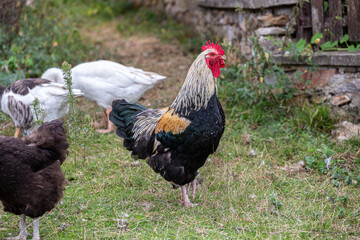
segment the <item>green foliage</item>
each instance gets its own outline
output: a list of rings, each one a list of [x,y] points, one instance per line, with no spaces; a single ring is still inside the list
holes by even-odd
[[[35,122],[39,125],[43,124],[44,123],[44,119],[46,116],[46,114],[39,101],[36,97],[35,100],[33,102],[33,108],[35,116]]]
[[[310,65],[314,65],[312,62],[313,51],[311,45],[312,44],[307,44],[305,40],[301,38],[296,42],[290,41],[286,39],[276,40],[271,36],[268,36],[267,39],[271,40],[274,44],[278,46],[281,51],[285,56],[289,56],[293,59],[298,62],[301,61],[299,60],[304,61]],[[320,36],[320,34],[313,36],[312,41],[316,42],[314,41],[318,38],[314,38]]]
[[[341,40],[340,43],[343,43],[348,42],[349,38],[348,34],[345,34]]]
[[[358,50],[360,50],[360,44],[358,44],[356,45],[355,43],[351,44],[349,42],[349,38],[348,34],[345,34],[340,41],[341,42],[335,41],[328,41],[320,45],[321,50],[324,51],[344,50],[347,50],[352,53]],[[320,40],[323,38],[323,34],[321,33],[317,33],[312,37],[311,42],[313,44],[318,44],[314,41],[318,39]]]
[[[263,148],[267,149],[268,154],[276,156],[278,162],[286,162],[292,159],[302,159],[306,164],[306,169],[318,171],[322,174],[329,174],[328,168],[342,177],[334,179],[338,184],[344,183],[352,184],[353,175],[360,178],[360,173],[353,172],[342,166],[335,158],[329,166],[323,161],[337,152],[336,146],[330,143],[328,134],[330,134],[338,120],[331,112],[327,106],[314,104],[315,105],[304,105],[300,107],[290,105],[291,101],[286,100],[292,97],[294,92],[291,92],[291,85],[288,81],[287,75],[275,64],[271,63],[271,55],[258,47],[255,40],[252,58],[245,60],[243,65],[232,66],[222,72],[221,78],[219,82],[219,98],[225,103],[227,116],[232,120],[231,127],[234,131],[234,137],[244,126],[248,126],[258,133],[252,135],[257,135],[256,139],[265,139],[270,142],[262,144],[257,143]],[[272,205],[276,208],[280,208],[281,204],[277,204],[275,198],[271,198]],[[300,41],[300,43],[296,44],[299,49],[306,47],[304,41]],[[267,75],[268,81],[274,85],[269,86],[262,78]],[[274,84],[274,79],[281,79],[280,83]],[[283,139],[289,139],[284,141],[276,140],[275,139]],[[274,78],[268,79],[273,74]],[[274,148],[275,145],[282,149]],[[350,147],[356,143],[351,143]]]
[[[70,108],[70,113],[69,117],[67,121],[68,133],[67,135],[69,139],[71,144],[75,144],[80,146],[80,151],[73,152],[74,158],[74,172],[76,172],[77,166],[78,155],[81,155],[83,160],[85,160],[89,142],[91,134],[92,129],[90,125],[90,121],[89,117],[84,114],[84,112],[79,109],[76,105],[75,97],[72,88],[72,79],[71,70],[72,66],[68,63],[65,60],[62,65],[63,77],[67,86],[68,92],[68,101]]]
[[[240,65],[235,67],[230,67],[223,72],[221,76],[220,84],[219,93],[222,99],[226,102],[227,106],[231,107],[242,104],[249,105],[253,105],[257,100],[258,94],[255,88],[257,88],[251,82],[245,81],[243,74],[244,65]]]
[[[232,107],[240,104],[244,104],[250,107],[255,103],[259,102],[266,99],[271,99],[279,102],[286,99],[290,99],[296,91],[296,90],[291,84],[288,76],[281,67],[271,61],[271,53],[264,50],[256,37],[250,37],[253,44],[253,53],[251,57],[242,56],[242,60],[245,64],[239,64],[229,68],[221,75],[219,95],[223,97],[226,100],[227,106]]]
[[[62,64],[63,77],[67,86],[68,90],[69,94],[68,92],[70,106],[73,112],[73,114],[76,114],[76,110],[74,104],[74,95],[72,89],[72,79],[71,70],[72,66],[67,62],[65,60]]]
[[[306,165],[306,169],[309,170],[313,169],[314,170],[319,170],[321,173],[326,174],[328,172],[326,164],[323,157],[322,158],[318,158],[314,156],[306,156],[305,161]]]
[[[277,195],[277,193],[273,193],[269,195],[268,198],[271,206],[273,206],[276,210],[280,210],[283,204],[278,198]]]
[[[61,9],[65,9],[58,1],[54,0],[48,1],[40,0],[34,2],[34,7],[25,6],[19,24],[19,28],[13,28],[8,32],[4,31],[5,26],[0,25],[0,60],[0,67],[4,70],[1,74],[4,76],[5,80],[2,78],[3,83],[7,84],[24,77],[36,77],[42,74],[47,68],[60,65],[64,59],[68,59],[71,63],[76,64],[88,58],[89,53],[95,53],[90,46],[84,44],[76,28],[74,23],[63,17]]]
[[[21,70],[17,70],[14,72],[5,72],[7,71],[1,72],[0,70],[0,84],[5,85],[3,86],[7,86],[9,85],[13,82],[19,79],[24,79],[25,77],[25,75],[23,71]]]
[[[330,110],[328,106],[315,104],[311,106],[306,105],[300,108],[295,106],[293,113],[294,118],[293,118],[295,122],[293,124],[295,129],[305,129],[309,130],[329,133],[334,127],[337,122],[338,122],[336,118],[332,115]]]
[[[303,52],[306,48],[306,40],[305,40],[301,38],[302,39],[297,40],[299,41],[295,43],[295,50],[298,52]]]
[[[328,1],[326,0],[324,0],[324,5],[323,12],[326,13],[328,9],[329,5]]]
[[[311,39],[311,44],[316,44],[316,40],[321,40],[323,36],[323,34],[321,33],[317,33],[319,32],[315,33],[315,34]]]
[[[338,45],[338,41],[335,41],[333,42],[328,41],[326,42],[320,46],[322,50],[326,51],[327,50],[336,50]]]
[[[68,135],[67,135],[71,143],[76,144],[78,143],[78,131],[79,133],[78,124],[78,117],[77,110],[75,104],[75,98],[72,89],[72,81],[71,70],[72,66],[65,61],[64,61],[62,65],[63,77],[67,86],[68,92],[68,102],[70,106],[71,111],[70,116],[67,122],[68,126],[70,130]],[[75,165],[75,170],[76,172],[77,162],[77,156],[75,152],[74,157]]]

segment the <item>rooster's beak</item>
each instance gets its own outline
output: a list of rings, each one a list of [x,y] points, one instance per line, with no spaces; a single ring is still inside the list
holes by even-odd
[[[221,59],[220,62],[220,68],[224,68],[225,67],[225,63],[226,57],[227,56],[223,55],[219,58]]]

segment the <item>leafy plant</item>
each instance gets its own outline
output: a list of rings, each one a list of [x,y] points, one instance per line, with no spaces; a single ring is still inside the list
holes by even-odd
[[[294,124],[294,128],[299,129],[306,129],[312,131],[316,131],[325,132],[329,133],[334,127],[337,122],[337,118],[333,116],[328,106],[315,104],[312,106],[306,105],[300,108],[295,108],[293,115]]]
[[[49,1],[40,0],[35,2],[30,6],[25,6],[16,28],[11,28],[10,31],[5,31],[5,25],[0,25],[0,65],[1,73],[6,79],[6,83],[12,82],[20,78],[31,77],[36,77],[42,74],[44,70],[50,67],[60,65],[63,59],[68,59],[71,63],[76,64],[88,58],[89,53],[96,53],[93,47],[88,44],[84,44],[78,32],[74,23],[70,21],[63,21],[62,9],[61,4],[66,4],[61,2],[53,0]],[[53,5],[61,5],[57,9]]]
[[[321,33],[317,33],[319,32],[315,33],[315,34],[311,39],[311,44],[318,44],[323,37],[323,34]]]
[[[46,116],[46,114],[39,101],[36,97],[35,100],[33,102],[33,108],[36,120],[35,121],[36,123],[40,125],[44,123],[44,119]]]
[[[326,174],[328,171],[327,166],[324,160],[324,157],[319,158],[314,156],[306,156],[305,160],[306,166],[305,166],[307,170],[311,170],[311,169],[315,170],[319,170],[321,173]]]
[[[242,55],[241,58],[243,64],[238,64],[227,69],[221,77],[220,84],[221,86],[219,94],[225,98],[229,106],[233,106],[239,104],[244,104],[250,106],[264,99],[272,99],[278,102],[285,99],[290,99],[297,90],[292,85],[288,76],[281,67],[272,61],[271,52],[266,51],[260,44],[258,38],[253,36],[254,37],[249,37],[253,44],[253,53],[250,57]]]
[[[81,111],[77,108],[74,95],[72,88],[72,84],[71,65],[65,61],[62,63],[63,77],[67,86],[68,92],[68,101],[70,108],[70,113],[68,118],[67,123],[69,129],[68,133],[68,137],[71,143],[76,144],[81,146],[81,154],[83,158],[83,161],[85,161],[88,142],[91,138],[90,137],[91,133],[90,120],[88,116],[84,116]],[[77,156],[78,156],[77,152],[74,152],[74,170],[76,173],[77,163]]]
[[[324,1],[324,5],[323,12],[326,13],[328,9],[329,5],[328,1],[326,0]]]
[[[273,206],[276,210],[280,210],[283,204],[281,201],[281,200],[278,199],[277,194],[278,193],[273,193],[269,195],[268,198],[271,206]]]
[[[352,53],[358,50],[360,50],[360,44],[349,44],[349,38],[348,34],[345,34],[340,41],[341,42],[335,41],[328,41],[320,45],[320,47],[322,51],[339,50],[347,50]],[[311,42],[313,44],[318,44],[323,37],[323,34],[321,33],[317,33],[312,37]],[[340,45],[344,46],[346,47],[341,47]]]
[[[62,65],[63,77],[67,86],[68,92],[68,102],[70,106],[71,114],[70,112],[70,117],[67,122],[70,129],[71,129],[68,133],[69,140],[73,143],[77,143],[78,139],[78,131],[79,131],[78,127],[78,123],[77,110],[75,104],[75,100],[74,95],[72,89],[72,83],[71,68],[72,66],[65,61]],[[74,155],[74,163],[75,171],[76,173],[77,161],[77,156],[75,152]]]

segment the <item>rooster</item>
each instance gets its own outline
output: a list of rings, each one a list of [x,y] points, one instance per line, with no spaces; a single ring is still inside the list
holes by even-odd
[[[225,116],[217,95],[216,78],[220,77],[220,69],[225,67],[225,59],[224,50],[216,43],[207,42],[202,48],[203,52],[195,60],[189,70],[185,81],[179,93],[170,107],[161,109],[147,109],[138,103],[129,103],[124,100],[115,100],[112,104],[112,110],[110,114],[110,119],[117,127],[116,134],[124,139],[124,146],[130,151],[135,158],[146,159],[151,168],[165,179],[175,185],[180,186],[182,192],[183,204],[187,207],[193,206],[189,199],[186,184],[193,187],[193,199],[197,188],[195,179],[198,173],[198,169],[203,166],[208,156],[216,151],[225,128]]]
[[[2,203],[5,211],[20,215],[20,235],[13,239],[26,239],[28,234],[25,221],[27,216],[35,219],[33,225],[33,239],[39,240],[39,217],[53,208],[63,195],[65,180],[65,176],[60,166],[65,160],[68,154],[68,143],[65,131],[62,125],[62,121],[57,119],[43,124],[30,135],[21,139],[5,136],[0,136],[0,200]]]

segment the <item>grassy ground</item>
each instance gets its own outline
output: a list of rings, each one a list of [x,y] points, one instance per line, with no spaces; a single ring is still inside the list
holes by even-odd
[[[101,135],[91,130],[87,136],[86,141],[71,145],[71,153],[63,166],[68,182],[62,202],[52,211],[41,218],[41,235],[43,239],[146,239],[150,238],[191,239],[267,239],[292,239],[296,238],[311,239],[339,239],[358,238],[360,234],[359,223],[359,190],[353,185],[347,185],[342,182],[335,187],[332,177],[312,170],[307,171],[297,162],[313,151],[321,151],[329,144],[327,139],[317,138],[306,132],[295,135],[285,133],[291,130],[272,124],[261,129],[254,130],[237,119],[233,118],[227,121],[227,128],[217,153],[210,157],[200,174],[201,182],[194,202],[198,205],[193,208],[186,208],[181,205],[180,189],[175,189],[150,169],[145,162],[132,160],[128,152],[121,146],[122,142],[115,134]],[[0,238],[17,234],[19,218],[0,211]],[[267,131],[271,131],[272,127],[278,127],[283,133],[265,137]],[[11,134],[12,130],[10,126],[1,132]],[[86,149],[82,148],[81,143],[86,144]],[[3,123],[11,122],[7,118]],[[252,157],[251,149],[256,153]],[[344,151],[348,147],[338,149]],[[75,155],[77,164],[75,171]]]
[[[221,92],[220,99],[226,107],[227,127],[217,153],[210,157],[204,167],[200,169],[200,183],[196,198],[192,201],[197,204],[194,208],[186,208],[181,205],[181,190],[176,189],[151,170],[144,161],[134,161],[122,146],[122,140],[114,133],[103,135],[96,133],[85,120],[98,121],[102,113],[99,108],[83,99],[76,100],[80,111],[80,139],[71,139],[70,154],[63,166],[66,172],[67,186],[61,204],[40,219],[40,234],[42,239],[341,239],[360,239],[358,171],[360,160],[359,151],[360,141],[356,139],[342,143],[331,142],[328,133],[307,127],[306,119],[310,118],[307,110],[279,105],[258,103],[249,108],[245,106],[230,107],[225,103],[226,93]],[[111,55],[113,59],[167,75],[168,79],[147,93],[141,101],[145,106],[160,107],[167,106],[176,95],[193,57],[181,48],[177,43],[161,42],[151,33],[137,35],[134,29],[128,39],[110,38],[119,33],[113,32],[119,18],[91,28],[114,34],[94,34],[87,28],[81,33],[104,49],[119,49]],[[19,218],[0,210],[0,240],[19,233]],[[10,118],[0,113],[0,135],[11,135],[15,132]],[[75,131],[68,118],[64,119],[69,136],[73,136]],[[328,170],[324,164],[324,159],[333,156],[333,161]],[[124,45],[130,37],[135,47]],[[153,49],[145,54],[143,49]]]

